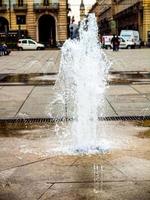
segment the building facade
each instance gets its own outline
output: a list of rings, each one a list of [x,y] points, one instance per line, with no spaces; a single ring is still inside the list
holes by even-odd
[[[16,33],[16,31],[19,35],[19,37],[26,36],[30,37],[35,40],[43,43],[49,46],[55,46],[57,42],[64,42],[68,36],[68,15],[67,17],[68,11],[68,0],[0,0],[0,34]]]
[[[146,46],[150,44],[150,0],[97,0],[97,1],[90,11],[91,12],[95,12],[96,14],[100,32],[102,35],[107,34],[119,34],[121,30],[125,29],[126,30],[130,30],[128,29],[134,30],[138,30],[140,34],[140,37]],[[94,7],[99,7],[99,9],[95,10],[97,9]]]

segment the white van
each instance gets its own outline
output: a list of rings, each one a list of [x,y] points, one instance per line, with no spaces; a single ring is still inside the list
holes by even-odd
[[[134,30],[121,30],[120,35],[122,37],[126,40],[134,43],[134,47],[139,46],[140,46],[140,43],[139,32]]]
[[[130,49],[135,47],[135,43],[132,41],[128,41],[124,38],[120,36],[119,37],[120,44],[119,47],[121,49]],[[112,42],[111,44],[111,40],[113,36],[111,35],[106,35],[108,36],[103,36],[102,39],[102,47],[106,49],[112,49],[113,47]]]

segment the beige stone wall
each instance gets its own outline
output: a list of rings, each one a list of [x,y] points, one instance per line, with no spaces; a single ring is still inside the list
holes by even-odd
[[[106,0],[102,1],[102,6],[97,5],[97,7],[93,7],[94,9],[90,12],[95,12],[97,16],[99,16],[98,22],[99,21],[105,18],[109,19],[107,20],[111,19],[111,15],[112,17],[130,7],[139,2],[140,3],[141,1],[141,5],[140,8],[137,12],[137,14],[138,18],[137,18],[140,35],[143,41],[147,44],[148,38],[148,31],[150,31],[150,0],[116,0],[116,2],[115,4],[113,0]],[[111,9],[106,9],[107,6],[106,6],[108,3],[109,5],[111,1]],[[104,3],[105,5],[103,5]]]
[[[34,1],[32,0],[27,0],[28,4],[28,10],[26,18],[26,27],[28,31],[29,36],[34,39],[38,41],[38,38],[36,36],[36,14],[33,10],[33,5]]]
[[[94,13],[95,13],[95,17],[96,15],[97,19],[100,13],[100,5],[97,3],[95,3],[89,11],[89,12]]]
[[[114,3],[115,10],[115,14],[116,14],[130,7],[136,3],[142,1],[140,0],[117,0],[116,3],[115,5]]]
[[[14,1],[12,2],[11,7],[11,13],[10,15],[8,9],[7,11],[4,15],[4,17],[7,16],[6,18],[8,21],[10,26],[10,30],[18,30],[18,26],[16,22],[16,15],[24,15],[24,12],[21,12],[17,13],[19,12],[16,13],[13,8],[13,3],[16,3],[17,5],[18,1],[16,0],[16,2]],[[24,30],[26,30],[26,25],[21,25],[21,29]],[[26,4],[26,0],[24,0],[25,5]],[[11,21],[10,19],[11,17]]]
[[[95,3],[95,4],[90,10],[90,12],[94,12],[96,15],[98,21],[103,19],[106,18],[111,19],[112,17],[112,13],[111,2],[112,4],[111,0],[104,0],[99,3]]]
[[[147,36],[148,31],[150,31],[150,0],[143,0],[143,39],[146,45],[147,44],[148,36],[147,38],[148,34]]]
[[[142,14],[140,10],[138,12],[138,22],[140,35],[142,39],[145,43],[146,44],[148,39],[147,36],[147,32],[150,31],[150,0],[131,0],[133,1],[129,0],[125,0],[121,1],[118,0],[117,4],[113,6],[115,6],[115,14],[116,14],[130,7],[136,3],[140,2],[142,3],[143,11],[143,16],[142,18]]]
[[[4,13],[0,13],[0,16],[2,16],[6,18],[10,25],[10,21],[11,21],[10,31],[11,30],[18,30],[19,27],[18,26],[16,23],[16,15],[22,15],[26,14],[26,25],[21,25],[21,30],[28,30],[28,32],[29,36],[36,40],[38,40],[38,18],[44,14],[48,14],[52,15],[55,19],[56,23],[56,40],[59,41],[63,42],[64,41],[67,39],[67,0],[59,0],[59,11],[57,12],[43,11],[45,12],[39,13],[34,12],[33,7],[34,0],[26,0],[25,3],[27,3],[27,12],[20,12],[18,13],[14,12],[13,8],[12,6],[11,15],[11,20],[10,20],[9,11],[7,10],[8,11]],[[16,0],[16,4],[17,2],[17,0]],[[41,0],[41,4],[42,2],[42,0]]]

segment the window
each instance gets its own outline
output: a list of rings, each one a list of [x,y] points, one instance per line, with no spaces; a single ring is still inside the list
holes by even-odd
[[[17,15],[16,17],[17,25],[26,24],[26,16],[24,15]]]
[[[33,41],[29,40],[29,42],[28,40],[29,44],[35,44]]]
[[[18,6],[23,6],[24,3],[23,0],[18,0]]]
[[[126,41],[122,38],[118,38],[120,39],[120,42],[124,42]]]
[[[23,45],[24,44],[27,44],[27,40],[22,40]]]
[[[49,5],[49,0],[44,0],[43,4],[46,6]]]

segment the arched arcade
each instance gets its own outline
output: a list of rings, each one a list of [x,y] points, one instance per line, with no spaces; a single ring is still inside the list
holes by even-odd
[[[41,16],[38,21],[39,42],[43,43],[44,44],[49,47],[50,46],[56,46],[56,24],[55,19],[52,15],[46,14],[45,14]]]
[[[0,17],[0,33],[8,33],[9,29],[9,24],[7,19],[3,17]]]

